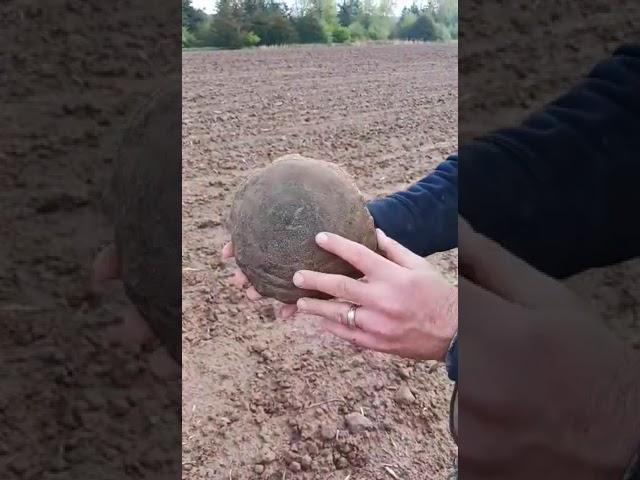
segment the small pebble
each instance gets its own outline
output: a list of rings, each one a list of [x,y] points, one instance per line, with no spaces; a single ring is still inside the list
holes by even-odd
[[[394,398],[397,403],[405,405],[413,404],[415,401],[415,397],[407,385],[402,385],[396,392]]]
[[[274,452],[268,449],[264,449],[261,453],[259,458],[259,462],[258,463],[264,464],[268,464],[273,462],[276,458],[276,456]]]
[[[317,456],[319,452],[318,446],[315,443],[311,442],[307,444],[307,452],[313,457]]]
[[[356,433],[360,432],[364,430],[369,430],[373,428],[373,422],[367,418],[359,412],[353,412],[345,416],[345,420],[348,428],[351,433]]]
[[[335,438],[336,432],[336,428],[328,424],[323,424],[320,428],[320,437],[324,440],[330,440],[334,438]]]
[[[300,463],[303,469],[309,469],[312,463],[312,459],[311,456],[307,455],[305,455],[301,458]]]

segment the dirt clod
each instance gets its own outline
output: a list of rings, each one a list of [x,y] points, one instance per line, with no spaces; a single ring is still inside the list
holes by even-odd
[[[337,469],[343,469],[348,467],[349,465],[349,461],[344,457],[341,456],[336,459],[335,464]]]
[[[351,433],[358,433],[363,431],[372,429],[374,425],[372,421],[363,415],[359,412],[353,412],[345,416],[345,420],[347,427]]]
[[[266,448],[261,451],[259,456],[258,463],[263,464],[267,464],[271,463],[275,461],[276,457],[275,453],[271,450],[267,448]]]
[[[400,404],[405,405],[409,405],[414,403],[416,399],[410,388],[406,384],[399,387],[394,396],[395,401]]]
[[[310,468],[312,463],[312,459],[310,455],[305,455],[300,459],[300,463],[303,469],[308,469]]]
[[[336,428],[333,426],[329,424],[322,424],[320,427],[319,433],[320,437],[321,438],[326,441],[328,441],[334,439],[336,435]]]

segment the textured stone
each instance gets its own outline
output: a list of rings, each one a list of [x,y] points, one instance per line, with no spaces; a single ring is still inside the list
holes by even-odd
[[[366,207],[364,198],[348,174],[332,163],[308,158],[296,154],[282,157],[252,176],[240,187],[234,198],[229,221],[236,262],[260,294],[287,303],[294,303],[303,296],[327,298],[318,292],[299,289],[291,281],[295,272],[302,269],[359,277],[361,273],[338,257],[320,248],[315,242],[315,235],[321,232],[332,232],[355,241],[375,250],[377,245],[373,220]]]

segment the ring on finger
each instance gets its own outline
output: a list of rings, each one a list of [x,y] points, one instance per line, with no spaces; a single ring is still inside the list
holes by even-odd
[[[347,324],[349,328],[353,329],[357,328],[356,319],[356,314],[357,310],[359,307],[358,305],[352,304],[349,309],[347,315]]]

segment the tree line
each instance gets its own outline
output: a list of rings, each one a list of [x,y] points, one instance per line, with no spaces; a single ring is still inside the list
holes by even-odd
[[[458,0],[430,0],[420,6],[416,3],[403,9],[399,17],[394,16],[392,0],[344,0],[338,5],[335,0],[296,0],[294,8],[276,0],[217,0],[215,15],[211,15],[194,8],[190,0],[182,0],[182,47],[205,47],[238,48],[263,45],[280,45],[296,43],[345,43],[355,41],[397,39],[428,41],[444,41],[458,38]]]

